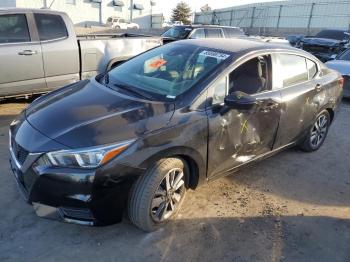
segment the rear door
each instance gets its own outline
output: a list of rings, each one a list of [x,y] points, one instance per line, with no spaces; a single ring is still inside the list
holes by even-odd
[[[71,23],[67,17],[63,15],[44,13],[38,13],[34,13],[35,22],[37,27],[40,40],[42,46],[43,58],[46,82],[49,89],[53,89],[78,81],[80,78],[80,63],[78,43],[75,34],[74,29],[68,27]]]
[[[319,69],[317,63],[303,56],[294,54],[284,53],[274,54],[274,66],[280,70],[274,71],[277,86],[275,86],[281,90],[282,102],[282,112],[279,130],[276,142],[275,147],[279,147],[294,142],[299,138],[303,131],[307,129],[309,124],[310,124],[317,113],[326,96],[324,87],[319,83],[321,82]]]
[[[40,42],[38,41],[37,36],[33,22],[31,13],[20,13],[2,14],[0,13],[0,92],[0,96],[9,96],[23,94],[28,94],[35,92],[45,91],[46,86],[43,67],[42,52]]]

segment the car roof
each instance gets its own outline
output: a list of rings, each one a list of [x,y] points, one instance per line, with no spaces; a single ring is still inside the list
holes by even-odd
[[[234,38],[222,38],[218,39],[214,38],[205,38],[201,39],[197,39],[181,40],[175,43],[198,45],[197,46],[220,50],[235,53],[246,53],[251,51],[268,50],[280,49],[296,51],[300,53],[307,54],[305,51],[284,45],[278,44],[268,43],[257,40],[252,39]]]
[[[175,25],[175,27],[185,27],[190,28],[188,27],[195,28],[226,28],[237,29],[241,30],[240,29],[239,27],[228,26],[214,25],[195,24],[190,24],[192,25]]]
[[[16,13],[42,13],[59,14],[64,14],[66,13],[50,9],[44,8],[40,9],[30,8],[0,8],[0,14],[3,13],[7,14]]]

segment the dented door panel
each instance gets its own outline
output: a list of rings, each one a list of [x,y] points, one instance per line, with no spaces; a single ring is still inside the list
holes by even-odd
[[[220,111],[214,108],[209,108],[207,111],[209,121],[208,156],[208,178],[219,175],[231,170],[236,167],[254,159],[259,156],[272,150],[277,132],[280,116],[280,91],[271,91],[255,95],[258,101],[257,105],[252,110],[240,110],[232,109],[221,116]]]

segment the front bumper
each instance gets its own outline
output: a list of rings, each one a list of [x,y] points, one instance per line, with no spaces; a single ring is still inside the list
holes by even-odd
[[[24,160],[19,161],[12,147],[12,143],[17,143],[15,137],[12,137],[10,131],[10,164],[13,175],[20,191],[25,200],[30,204],[32,204],[37,215],[41,217],[85,225],[103,225],[116,223],[121,221],[131,185],[135,180],[144,170],[128,166],[121,164],[117,164],[112,161],[97,169],[58,168],[50,167],[38,167],[34,168],[36,160],[43,154],[39,153],[28,153]],[[38,132],[34,130],[32,132]]]

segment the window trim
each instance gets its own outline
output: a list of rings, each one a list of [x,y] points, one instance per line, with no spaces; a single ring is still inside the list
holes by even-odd
[[[307,59],[308,59],[316,64],[317,69],[317,73],[315,75],[312,79],[309,79],[309,73],[307,69],[308,79],[309,80],[287,86],[279,87],[274,86],[276,85],[272,85],[272,90],[281,90],[299,85],[308,83],[309,82],[315,79],[320,76],[320,67],[319,63],[315,60],[303,55],[303,54],[296,53],[285,51],[287,52],[279,52],[271,53],[272,59],[273,68],[275,64],[276,66],[276,60],[277,56],[281,54],[292,55],[301,57],[305,59],[305,65],[307,70],[306,58]],[[272,76],[273,80],[275,78],[274,69],[273,71],[273,78]]]

